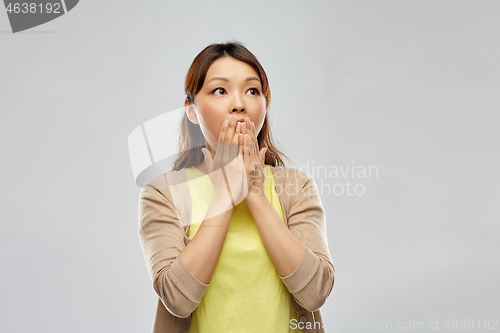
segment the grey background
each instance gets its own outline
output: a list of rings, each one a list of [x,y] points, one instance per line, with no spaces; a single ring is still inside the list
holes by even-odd
[[[67,15],[25,32],[12,35],[6,13],[0,14],[0,108],[1,112],[0,217],[0,332],[150,332],[156,299],[137,238],[138,188],[133,181],[126,139],[132,130],[149,119],[182,106],[184,77],[194,56],[209,43],[239,39],[261,60],[271,82],[273,131],[295,166],[378,166],[378,177],[350,180],[367,188],[363,196],[321,195],[327,215],[328,242],[337,272],[334,290],[322,310],[328,332],[340,332],[338,325],[358,320],[381,322],[423,322],[425,332],[429,321],[439,320],[440,332],[446,319],[499,319],[498,286],[499,270],[499,156],[500,26],[498,1],[265,1],[227,2],[113,1],[100,2],[82,1]],[[351,178],[334,179],[314,176],[318,184],[344,183]],[[374,331],[360,326],[356,331]]]

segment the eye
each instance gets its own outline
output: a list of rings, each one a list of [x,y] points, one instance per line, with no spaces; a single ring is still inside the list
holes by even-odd
[[[226,92],[224,88],[220,87],[218,87],[212,91],[212,94],[219,95],[221,95],[225,93]]]
[[[260,93],[258,89],[256,88],[251,88],[246,92],[250,92],[251,95],[259,95]]]

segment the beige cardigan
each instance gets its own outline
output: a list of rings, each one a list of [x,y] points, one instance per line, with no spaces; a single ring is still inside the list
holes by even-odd
[[[159,297],[152,332],[156,333],[189,332],[191,321],[191,314],[200,303],[209,285],[199,281],[188,271],[177,257],[190,240],[186,235],[191,217],[191,199],[184,169],[177,171],[171,171],[154,177],[141,189],[139,201],[139,237],[144,256],[154,288]],[[314,180],[306,171],[293,167],[271,167],[285,218],[285,222],[290,231],[308,248],[305,258],[295,271],[288,276],[280,278],[291,294],[293,307],[297,313],[298,323],[294,323],[305,333],[315,333],[326,332],[320,309],[330,294],[334,283],[334,268],[328,246],[324,209]]]

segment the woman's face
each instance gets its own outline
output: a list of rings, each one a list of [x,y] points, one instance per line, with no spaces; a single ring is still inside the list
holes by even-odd
[[[263,125],[266,113],[266,103],[265,98],[262,93],[262,86],[257,73],[251,66],[244,62],[240,61],[228,56],[217,59],[211,66],[208,71],[202,88],[195,97],[195,115],[188,113],[189,119],[194,123],[199,124],[204,135],[209,144],[218,141],[223,122],[227,119],[230,120],[234,116],[238,119],[243,119],[249,117],[250,121],[254,122],[257,136]]]

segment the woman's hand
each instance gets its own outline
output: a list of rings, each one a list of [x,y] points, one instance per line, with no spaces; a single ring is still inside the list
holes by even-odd
[[[239,204],[243,200],[246,195],[247,191],[245,175],[245,167],[243,157],[243,141],[241,136],[241,123],[236,123],[236,117],[232,117],[232,121],[224,121],[217,144],[217,149],[214,159],[209,149],[202,148],[205,158],[205,162],[207,173],[211,179],[216,191],[216,195],[220,195],[221,191],[230,191],[235,205]],[[227,181],[227,186],[224,177],[223,172],[225,173]],[[222,197],[227,195],[223,192]]]
[[[259,150],[256,132],[255,129],[255,124],[247,117],[241,127],[243,139],[243,157],[248,188],[248,192],[244,200],[247,202],[256,198],[261,195],[264,196],[263,186],[265,178],[264,168],[265,154],[268,148],[263,148]]]

